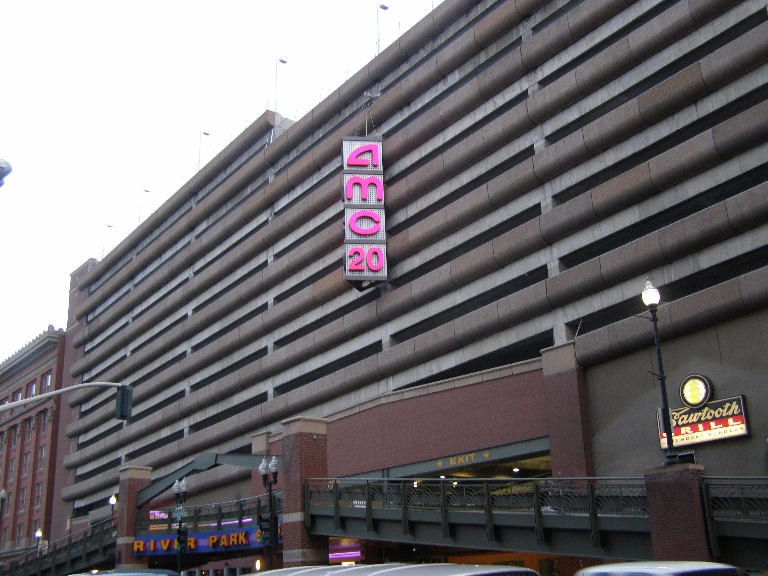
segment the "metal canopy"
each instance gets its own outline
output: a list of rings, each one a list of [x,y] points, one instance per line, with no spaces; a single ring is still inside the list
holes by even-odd
[[[221,454],[205,452],[199,455],[192,461],[152,483],[138,492],[137,508],[142,506],[173,486],[174,482],[181,478],[205,471],[220,465],[229,465],[246,468],[257,469],[262,459],[268,455],[262,454]],[[276,456],[280,463],[282,456]]]

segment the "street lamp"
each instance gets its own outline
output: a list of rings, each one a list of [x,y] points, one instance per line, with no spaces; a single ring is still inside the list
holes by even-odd
[[[275,90],[274,111],[277,115],[277,109],[278,87],[278,70],[279,64],[287,64],[287,60],[280,58],[276,58],[276,71],[275,78],[276,76],[275,86]]]
[[[202,137],[203,135],[208,136],[211,134],[205,131],[200,131],[199,134],[199,142],[198,161],[197,168],[199,172],[201,165],[201,151]]]
[[[0,534],[2,534],[2,530],[1,526],[2,522],[3,510],[4,503],[8,496],[8,493],[3,487],[0,491]],[[4,548],[6,543],[3,539],[0,543],[0,549]]]
[[[663,431],[666,435],[667,450],[664,465],[680,464],[681,461],[673,446],[673,430],[671,424],[666,387],[666,378],[663,367],[661,349],[658,328],[658,323],[657,308],[660,301],[660,293],[648,279],[642,294],[642,300],[649,310],[653,325],[658,367],[658,378],[660,382],[661,396],[662,397],[661,420]]]
[[[41,539],[43,534],[41,529],[39,528],[38,528],[35,533],[34,535],[36,539],[36,549],[37,555],[39,558],[40,552],[40,545]]]
[[[178,519],[177,540],[177,572],[181,573],[181,562],[182,554],[187,550],[187,528],[183,526],[183,516],[184,510],[183,505],[187,498],[187,484],[185,476],[180,482],[177,478],[173,485],[173,490],[176,502],[176,514]]]
[[[115,494],[112,494],[108,500],[108,502],[111,506],[111,511],[113,518],[114,516],[115,510],[115,506],[117,503],[117,499]]]
[[[268,548],[268,570],[272,570],[273,564],[274,544],[278,533],[274,513],[274,504],[272,486],[277,483],[278,475],[278,465],[275,455],[268,465],[265,456],[259,466],[259,471],[262,477],[264,487],[268,488],[268,503],[269,525]],[[272,479],[267,479],[270,472]]]
[[[139,226],[141,222],[142,208],[142,204],[143,194],[139,194],[139,209],[138,220],[138,224]],[[150,193],[150,190],[144,189],[143,188],[143,193]],[[198,162],[198,171],[199,169],[199,160]]]
[[[388,6],[377,2],[376,15],[377,13],[377,56],[380,52],[380,39],[379,18],[379,10],[386,11],[388,10]]]
[[[12,170],[10,163],[5,160],[0,159],[0,188],[4,183],[4,177],[8,175]]]

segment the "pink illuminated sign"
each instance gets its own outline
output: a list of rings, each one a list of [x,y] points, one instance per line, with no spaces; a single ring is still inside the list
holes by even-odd
[[[364,138],[351,138],[342,142],[343,177],[342,200],[344,205],[345,255],[345,279],[352,281],[385,281],[387,277],[385,216],[384,203],[385,192],[383,178],[382,145],[381,141]]]

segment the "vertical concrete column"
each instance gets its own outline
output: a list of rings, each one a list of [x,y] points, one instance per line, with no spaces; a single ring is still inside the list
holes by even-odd
[[[594,477],[594,468],[587,387],[584,372],[576,363],[574,341],[542,350],[543,375],[547,412],[552,470],[553,477]]]
[[[138,492],[150,484],[152,468],[141,466],[124,466],[119,471],[119,500],[117,514],[116,568],[148,568],[148,557],[135,557],[133,553],[133,545],[137,530],[137,510]]]
[[[304,487],[306,478],[327,477],[327,421],[323,419],[308,418],[299,416],[283,422],[283,524],[283,567],[290,567],[328,563],[328,538],[312,536],[304,525]]]
[[[653,556],[655,560],[691,560],[710,561],[711,557],[709,550],[705,516],[701,491],[701,480],[704,474],[704,466],[692,464],[681,464],[652,469],[645,472],[645,478],[650,524]]]

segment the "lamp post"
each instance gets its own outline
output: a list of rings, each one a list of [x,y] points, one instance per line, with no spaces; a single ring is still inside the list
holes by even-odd
[[[0,188],[4,183],[4,177],[8,175],[12,170],[10,163],[6,160],[0,159]]]
[[[36,556],[39,557],[40,553],[40,545],[41,539],[43,534],[41,529],[39,528],[38,528],[35,533],[36,543]]]
[[[658,367],[658,378],[660,382],[661,395],[662,399],[661,416],[661,422],[663,431],[666,435],[667,449],[664,466],[682,463],[673,445],[673,430],[671,424],[666,387],[666,378],[663,367],[661,349],[658,328],[658,323],[657,308],[660,301],[660,293],[648,279],[642,294],[642,299],[645,305],[648,307],[653,325]]]
[[[199,134],[199,141],[198,160],[197,169],[200,170],[201,164],[201,151],[202,137],[203,135],[208,136],[211,134],[205,131],[200,131]]]
[[[111,513],[114,518],[115,510],[115,506],[117,503],[117,498],[115,494],[112,494],[108,500],[108,502],[111,506]]]
[[[143,194],[139,194],[139,208],[138,221],[138,225],[142,224],[141,223],[142,208],[142,204]],[[143,188],[143,193],[150,193],[150,190],[144,189]],[[198,164],[199,166],[199,162],[198,160]],[[198,165],[198,169],[199,171],[199,167]]]
[[[277,534],[277,527],[275,522],[273,494],[272,486],[277,483],[278,475],[278,465],[276,457],[274,456],[268,465],[265,456],[259,466],[259,471],[262,477],[264,487],[268,488],[268,503],[269,525],[268,548],[268,570],[272,570],[273,564],[274,545]],[[271,474],[271,480],[268,478],[270,472]]]
[[[275,90],[274,111],[277,115],[277,109],[278,87],[278,72],[279,64],[287,64],[287,60],[280,58],[276,58],[276,71],[275,78],[276,76],[275,86]]]
[[[388,6],[377,2],[376,15],[377,13],[377,56],[380,52],[380,38],[379,17],[379,9],[384,11],[388,10]]]
[[[183,515],[184,509],[183,505],[187,498],[187,483],[185,477],[180,480],[176,480],[173,485],[173,490],[176,502],[176,508],[175,512],[178,518],[177,541],[177,572],[181,573],[181,562],[182,554],[186,551],[187,545],[187,529],[183,525]]]
[[[7,500],[8,494],[7,492],[3,487],[0,491],[0,538],[2,538],[2,518],[4,510],[3,509],[6,498]],[[5,548],[6,541],[3,538],[0,542],[0,550]]]

